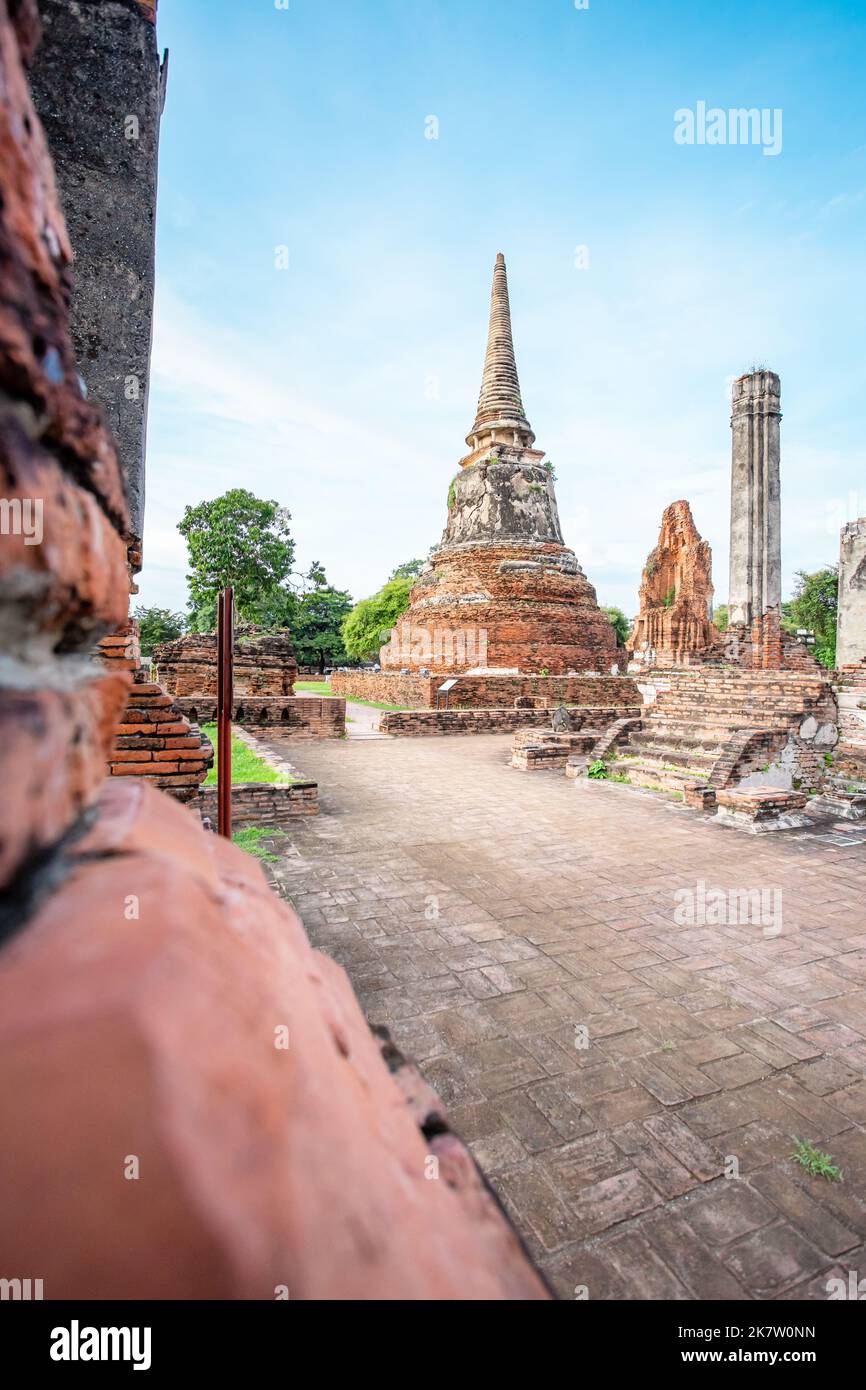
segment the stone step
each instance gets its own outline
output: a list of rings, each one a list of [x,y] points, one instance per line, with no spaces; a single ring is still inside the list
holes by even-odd
[[[621,757],[612,765],[616,775],[627,777],[630,784],[663,790],[681,792],[686,784],[700,779],[700,772],[686,766],[671,766],[650,758],[628,761]]]
[[[625,747],[624,756],[634,756],[640,759],[649,759],[675,765],[687,765],[698,771],[709,773],[721,755],[721,748],[707,750],[700,747],[685,747],[680,745],[642,738],[638,741],[634,736]]]
[[[794,710],[762,707],[755,704],[736,711],[719,709],[710,705],[654,709],[646,714],[646,723],[688,724],[694,726],[736,729],[747,727],[759,727],[796,726],[811,712],[803,709]]]
[[[802,710],[810,701],[806,699],[793,698],[789,695],[770,698],[756,694],[710,692],[696,696],[685,696],[678,692],[662,692],[648,709],[660,709],[677,707],[693,710],[708,706],[716,709],[737,712],[747,708],[782,709],[794,712]]]
[[[643,721],[642,729],[667,740],[691,739],[713,746],[726,743],[734,733],[747,728],[767,731],[797,729],[798,721],[791,722],[783,718],[744,717],[736,721],[717,720],[704,716],[692,719],[649,719]]]

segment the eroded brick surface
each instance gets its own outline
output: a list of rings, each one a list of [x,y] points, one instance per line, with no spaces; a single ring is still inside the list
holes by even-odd
[[[673,502],[665,511],[657,544],[650,554],[643,572],[639,596],[640,610],[628,645],[639,654],[651,648],[658,664],[684,664],[710,649],[718,636],[710,620],[714,590],[711,577],[712,556],[710,546],[697,532],[688,501]]]
[[[274,1298],[283,1287],[291,1299],[536,1299],[547,1295],[463,1146],[447,1126],[440,1102],[389,1047],[387,1068],[340,967],[312,950],[297,918],[274,897],[254,860],[216,836],[205,834],[188,811],[141,783],[108,786],[94,830],[70,853],[71,874],[29,927],[0,956],[0,1106],[7,1120],[0,1158],[0,1246],[7,1269],[40,1269],[46,1298]],[[434,1135],[424,1137],[431,1115],[438,1117]]]
[[[591,1298],[822,1298],[839,1267],[861,1269],[866,1236],[866,945],[862,900],[866,829],[748,841],[682,807],[623,786],[568,782],[559,772],[520,777],[507,767],[510,739],[484,735],[471,741],[432,739],[307,745],[304,769],[320,781],[320,817],[292,828],[290,846],[274,871],[281,891],[296,905],[314,942],[346,967],[371,1021],[386,1024],[438,1092],[562,1297],[585,1285]],[[790,1160],[796,1138],[829,1151],[844,1173],[841,1184],[814,1178]],[[765,891],[765,920],[739,920],[727,897],[732,890]],[[724,893],[727,917],[701,921],[699,884]],[[775,933],[774,890],[781,892],[781,931]],[[587,1028],[589,1047],[575,1048],[575,1028]]]

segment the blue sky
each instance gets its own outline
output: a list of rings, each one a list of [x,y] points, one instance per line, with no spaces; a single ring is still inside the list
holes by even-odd
[[[862,2],[710,4],[705,0],[535,0],[289,0],[160,0],[159,41],[172,52],[161,148],[157,305],[148,456],[143,603],[184,607],[186,547],[175,529],[185,506],[240,484],[289,506],[301,566],[320,559],[332,583],[365,597],[402,561],[427,552],[444,527],[447,491],[478,399],[494,255],[506,252],[523,400],[541,447],[555,464],[562,529],[604,602],[634,613],[641,570],[667,503],[686,496],[713,551],[717,601],[727,598],[730,379],[759,362],[782,375],[783,562],[786,593],[794,571],[835,561],[841,523],[866,512],[866,101],[866,6]],[[677,145],[674,113],[697,105],[782,110],[782,152],[770,157],[757,145]],[[288,269],[277,269],[276,248],[288,248]]]

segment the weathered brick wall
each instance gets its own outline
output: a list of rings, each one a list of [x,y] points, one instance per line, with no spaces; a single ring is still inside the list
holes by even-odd
[[[234,642],[233,687],[235,697],[292,696],[298,668],[288,632],[263,633],[250,631],[238,631]],[[218,692],[217,636],[212,634],[189,633],[176,640],[156,645],[153,655],[160,681],[171,695],[182,697],[216,697]]]
[[[270,738],[277,733],[291,739],[316,738],[338,738],[345,735],[346,705],[343,698],[300,695],[280,699],[248,697],[236,699],[233,705],[233,722],[243,727],[266,728]],[[193,723],[200,724],[212,723],[217,719],[217,703],[215,697],[178,697],[173,700],[174,707]]]
[[[0,636],[3,653],[0,694],[0,778],[5,791],[0,809],[0,885],[12,893],[5,906],[8,921],[24,911],[32,895],[48,882],[62,842],[79,826],[103,779],[115,719],[123,703],[129,676],[92,667],[88,657],[92,645],[126,618],[128,587],[125,537],[129,521],[117,457],[98,408],[82,395],[68,334],[66,301],[71,253],[44,135],[33,109],[5,3],[0,6],[0,497],[4,503],[0,553]],[[16,24],[31,47],[38,29],[34,5],[16,5]]]
[[[353,672],[334,671],[330,678],[330,684],[333,694],[350,699],[356,699],[415,708],[430,708],[435,702],[435,692],[442,683],[443,677],[433,678],[361,671]]]
[[[243,826],[280,827],[300,817],[318,814],[318,785],[314,782],[297,782],[290,785],[252,783],[232,784],[232,823],[235,828]],[[201,816],[209,818],[214,826],[218,823],[217,787],[212,784],[200,789],[195,804]]]
[[[178,711],[162,686],[148,679],[149,663],[146,669],[141,662],[138,626],[131,618],[116,632],[103,639],[98,648],[97,660],[108,669],[128,671],[132,677],[125,708],[121,714],[108,764],[109,775],[144,777],[161,790],[167,791],[183,802],[192,799],[213,761],[213,748],[199,730]]]
[[[508,707],[491,709],[477,709],[421,710],[400,712],[383,712],[380,721],[381,731],[395,736],[462,735],[528,730],[539,731],[550,727],[550,711]],[[621,709],[617,706],[572,707],[569,711],[575,731],[586,729],[595,731],[591,743],[604,728],[620,717]]]
[[[449,694],[449,708],[467,708],[488,709],[513,707],[517,698],[530,698],[540,702],[540,707],[553,708],[561,704],[588,705],[641,705],[642,701],[634,680],[627,676],[464,676]],[[436,693],[444,677],[401,676],[394,673],[358,672],[333,672],[330,685],[334,693],[352,699],[423,709],[435,707]]]
[[[511,732],[519,728],[538,726],[539,719],[538,710],[508,709],[473,710],[422,710],[402,712],[383,712],[380,721],[380,731],[396,736],[465,735],[499,732]]]

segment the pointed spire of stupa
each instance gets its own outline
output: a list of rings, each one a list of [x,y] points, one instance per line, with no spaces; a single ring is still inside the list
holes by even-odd
[[[503,442],[530,447],[535,438],[523,408],[513,343],[505,255],[500,252],[497,256],[493,277],[488,339],[481,390],[475,422],[466,442],[472,447],[487,442],[488,435]]]

